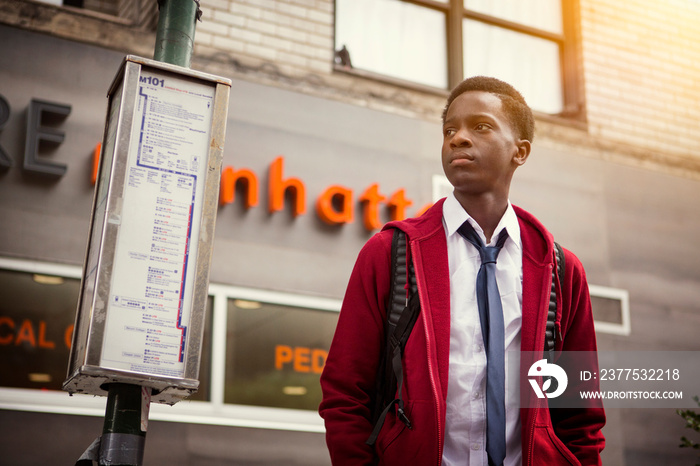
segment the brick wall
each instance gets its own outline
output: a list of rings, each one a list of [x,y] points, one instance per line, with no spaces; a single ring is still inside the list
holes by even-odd
[[[226,51],[236,55],[243,59],[272,62],[282,72],[291,76],[313,73],[330,74],[333,56],[333,0],[212,0],[203,5],[203,22],[198,25],[196,36],[197,52],[207,54],[214,50]]]
[[[700,21],[700,3],[696,0],[581,0],[584,69],[589,136],[641,147],[673,157],[700,159]]]

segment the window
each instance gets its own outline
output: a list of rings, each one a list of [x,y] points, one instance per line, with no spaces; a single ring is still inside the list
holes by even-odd
[[[627,290],[591,285],[589,287],[592,309],[596,331],[599,332],[626,336],[631,334],[631,327],[629,301],[629,294]]]
[[[318,408],[321,398],[319,379],[325,362],[338,317],[337,313],[241,299],[228,299],[228,330],[226,348],[227,370],[224,402],[236,404],[314,410]]]
[[[0,270],[0,359],[0,385],[4,387],[60,390],[66,375],[79,288],[80,280],[42,273],[33,273],[5,270]]]
[[[556,0],[336,0],[335,69],[383,79],[388,78],[441,89],[451,89],[466,77],[480,75],[494,76],[510,83],[520,91],[534,110],[550,114],[575,115],[579,112],[576,58],[573,43],[573,8],[570,2]]]
[[[445,89],[447,85],[446,19],[444,12],[397,0],[338,0],[336,4],[336,51],[345,48],[349,55],[349,62],[354,67],[405,80]]]
[[[323,422],[317,412],[321,397],[319,379],[338,319],[339,300],[214,284],[210,284],[205,316],[198,392],[173,406],[151,404],[150,419],[157,420],[204,423],[245,427],[260,427],[323,433]],[[67,372],[71,341],[82,272],[81,267],[11,259],[0,257],[0,360],[0,408],[58,413],[104,415],[106,398],[81,395],[69,396],[61,388]]]
[[[57,273],[41,271],[35,272],[0,268],[0,365],[0,387],[51,390],[60,390],[66,378],[78,297],[80,292],[80,279],[68,277],[59,269]],[[209,400],[211,369],[211,331],[212,300],[210,297],[205,312],[205,330],[202,343],[199,391],[188,399],[204,401]]]

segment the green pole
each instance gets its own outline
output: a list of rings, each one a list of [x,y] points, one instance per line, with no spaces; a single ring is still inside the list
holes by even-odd
[[[100,441],[98,465],[103,466],[141,466],[143,461],[146,431],[150,402],[150,393],[144,394],[141,386],[122,383],[109,384],[109,390],[103,432]],[[189,68],[193,50],[196,21],[200,18],[199,0],[158,0],[160,10],[154,55],[154,60]]]
[[[150,394],[144,396],[141,386],[121,383],[111,383],[109,389],[103,432],[100,441],[100,449],[98,462],[99,466],[140,466],[143,462],[144,449],[150,399]]]
[[[158,0],[160,10],[154,55],[155,60],[189,68],[194,44],[196,20],[202,15],[199,9],[199,0]]]

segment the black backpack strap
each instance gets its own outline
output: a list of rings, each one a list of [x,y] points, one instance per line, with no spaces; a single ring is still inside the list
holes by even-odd
[[[386,348],[378,375],[377,389],[375,407],[375,427],[366,442],[369,446],[375,443],[387,415],[393,407],[397,405],[397,416],[410,430],[413,426],[404,410],[404,404],[402,396],[403,382],[403,373],[402,360],[403,350],[415,323],[420,309],[417,287],[413,265],[407,266],[407,242],[405,233],[398,229],[394,229],[392,244],[391,260],[392,272],[390,296],[387,312],[387,321],[385,326],[386,340]],[[410,286],[407,294],[406,285],[408,279]],[[385,400],[392,400],[388,404]]]
[[[556,242],[554,242],[555,250],[555,266],[552,271],[552,280],[545,336],[545,357],[549,363],[554,362],[554,352],[556,337],[555,323],[557,310],[556,303],[557,299],[556,288],[556,276],[558,276],[559,282],[563,284],[565,271],[565,259],[562,247]]]
[[[391,267],[392,271],[389,306],[387,310],[387,319],[388,325],[385,330],[387,337],[396,326],[403,311],[406,305],[406,296],[407,270],[406,266],[407,262],[407,248],[406,235],[402,230],[394,229],[392,238]]]

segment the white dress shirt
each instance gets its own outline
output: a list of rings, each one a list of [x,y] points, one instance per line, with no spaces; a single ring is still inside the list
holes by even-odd
[[[447,395],[447,407],[443,462],[443,466],[488,466],[486,449],[486,360],[476,295],[476,278],[481,262],[478,250],[461,236],[457,230],[467,219],[486,245],[486,240],[482,229],[468,214],[452,194],[446,198],[443,208],[443,223],[447,237],[450,283],[451,328],[450,333],[449,376]],[[522,250],[518,220],[510,203],[487,246],[494,246],[501,230],[505,228],[509,236],[498,256],[496,267],[496,277],[501,297],[504,316],[506,368],[519,361],[508,362],[508,358],[519,358],[522,314]],[[518,466],[522,464],[520,415],[519,408],[519,382],[516,377],[510,377],[506,369],[506,455],[504,466]]]

